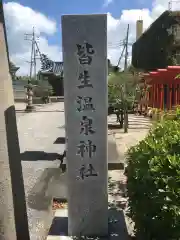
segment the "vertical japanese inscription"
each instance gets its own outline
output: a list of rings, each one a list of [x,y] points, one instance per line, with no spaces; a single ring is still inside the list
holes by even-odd
[[[93,144],[91,140],[86,141],[88,142],[82,141],[81,140],[77,147],[77,155],[81,155],[79,156],[83,159],[85,155],[85,153],[87,153],[89,158],[92,158],[93,156],[96,152],[96,145]]]
[[[77,54],[79,61],[80,65],[90,65],[92,61],[92,56],[93,56],[95,52],[92,45],[85,41],[84,42],[82,45],[78,44],[76,44],[77,48]]]
[[[97,173],[94,168],[92,164],[89,164],[86,166],[83,164],[80,169],[80,178],[83,179],[86,177],[94,176],[98,176]]]
[[[78,105],[76,109],[77,109],[78,112],[86,111],[90,110],[91,111],[95,111],[95,109],[92,101],[92,97],[86,97],[78,96],[76,99],[76,104]]]
[[[94,134],[95,133],[95,129],[94,131],[92,124],[93,124],[93,119],[89,117],[85,116],[84,117],[83,115],[82,120],[80,124],[81,125],[80,134],[84,133],[84,135]]]
[[[93,88],[93,86],[91,82],[91,78],[88,70],[88,66],[91,65],[95,51],[92,45],[85,41],[82,45],[78,44],[76,44],[77,48],[77,55],[79,64],[82,66],[83,70],[79,73],[78,80],[79,84],[78,84],[77,88],[82,91],[85,88]],[[97,147],[92,142],[89,138],[87,141],[80,141],[80,142],[77,147],[77,155],[79,155],[83,160],[85,156],[86,153],[89,159],[91,159],[94,155],[96,152]],[[77,110],[79,112],[89,111],[94,112],[95,110],[92,97],[86,96],[77,96],[76,100]],[[80,125],[80,134],[87,136],[95,134],[95,130],[93,127],[94,118],[84,115],[81,120]],[[82,164],[82,165],[79,170],[80,179],[84,180],[85,178],[90,177],[94,177],[98,176],[98,175],[92,163],[88,164]]]
[[[92,89],[93,86],[90,81],[90,79],[89,72],[87,70],[83,70],[85,71],[80,72],[78,79],[80,83],[79,82],[78,88],[81,89],[87,87],[91,87]]]

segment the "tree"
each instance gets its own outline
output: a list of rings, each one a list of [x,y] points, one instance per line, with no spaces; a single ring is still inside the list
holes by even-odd
[[[15,75],[17,71],[19,68],[20,67],[16,67],[16,65],[12,62],[10,60],[9,65],[9,71],[11,75],[13,81],[17,79],[16,75]]]
[[[44,70],[48,70],[52,68],[54,62],[47,57],[47,55],[43,54],[41,54],[41,70],[43,71]]]
[[[112,71],[108,78],[108,86],[109,94],[108,92],[109,98],[109,105],[115,107],[113,108],[118,109],[117,113],[121,115],[121,118],[119,118],[120,122],[120,127],[122,127],[123,123],[123,119],[124,117],[124,122],[125,132],[127,132],[128,122],[128,109],[132,109],[135,100],[136,92],[136,86],[140,79],[138,74],[135,73],[135,69],[132,65],[128,68],[127,72],[121,71],[123,72],[120,72],[118,67],[114,66]],[[118,120],[118,116],[117,114],[117,118]],[[125,112],[127,113],[122,113]]]
[[[15,64],[14,63],[10,61],[9,64],[10,70],[16,68]]]

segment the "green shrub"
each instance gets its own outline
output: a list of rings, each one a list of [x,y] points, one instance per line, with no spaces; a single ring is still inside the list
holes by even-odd
[[[135,223],[136,238],[144,240],[167,240],[180,239],[180,120],[166,120],[156,124],[145,139],[136,146],[132,147],[128,150],[127,157],[128,164],[127,167],[127,188],[129,200],[129,215]]]

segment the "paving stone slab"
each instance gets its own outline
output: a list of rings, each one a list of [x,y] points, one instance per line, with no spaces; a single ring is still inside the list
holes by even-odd
[[[53,217],[52,204],[52,197],[50,197],[44,194],[45,192],[46,187],[47,183],[46,184],[46,179],[40,179],[44,171],[46,171],[47,167],[51,166],[47,166],[47,162],[36,163],[28,162],[22,162],[24,181],[27,207],[29,226],[31,240],[42,240],[46,239],[47,234],[52,222]],[[41,183],[41,189],[38,190],[40,191],[33,191],[34,187],[37,183],[38,181],[40,186]],[[48,165],[52,164],[48,162]]]

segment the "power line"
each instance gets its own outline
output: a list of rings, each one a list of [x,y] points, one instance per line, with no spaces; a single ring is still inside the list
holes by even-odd
[[[133,45],[133,43],[131,42],[129,42],[129,23],[128,26],[127,31],[126,38],[123,40],[120,41],[124,43],[122,44],[121,44],[117,47],[123,47],[121,54],[118,60],[117,67],[119,66],[122,59],[123,57],[125,60],[124,67],[128,68],[127,67],[128,55],[128,47]],[[125,55],[124,53],[125,51]]]
[[[125,48],[125,44],[124,46],[119,59],[118,62],[117,66],[121,65],[120,64],[120,62],[123,56]]]
[[[128,130],[128,114],[127,99],[127,84],[125,80],[124,87],[124,100],[125,98],[124,107],[124,132],[126,133]],[[125,55],[124,68],[124,72],[127,72],[128,58],[128,48],[129,32],[129,25],[128,23],[127,32],[125,43]]]
[[[33,26],[33,30],[32,34],[25,34],[25,40],[30,41],[31,43],[31,54],[29,64],[30,62],[30,71],[29,76],[30,74],[30,80],[28,80],[28,82],[29,84],[31,80],[33,75],[34,75],[35,80],[36,78],[36,65],[37,55],[38,53],[41,59],[41,54],[38,46],[37,41],[39,38],[39,37],[35,35],[35,31]]]
[[[125,58],[124,67],[124,71],[128,70],[127,69],[127,65],[128,55],[128,47],[129,33],[129,25],[128,23],[127,32],[125,44]]]

